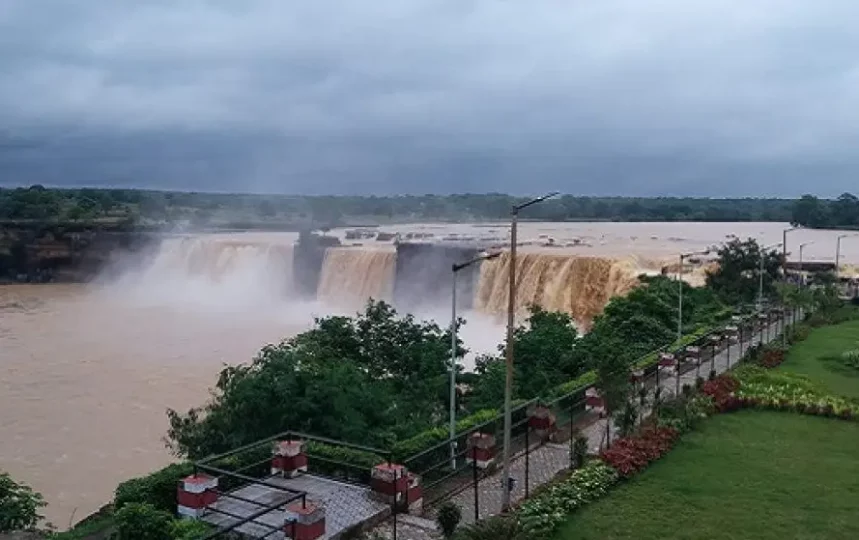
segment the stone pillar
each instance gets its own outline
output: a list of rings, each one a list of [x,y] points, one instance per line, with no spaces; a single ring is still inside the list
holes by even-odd
[[[325,507],[316,502],[308,500],[303,501],[297,500],[288,504],[284,510],[284,520],[285,518],[284,530],[285,536],[294,540],[315,540],[324,536],[325,532]]]
[[[285,440],[277,443],[274,448],[271,469],[271,475],[282,475],[283,477],[292,478],[303,472],[307,472],[308,457],[304,452],[304,441],[298,440]]]
[[[405,500],[409,486],[409,480],[406,469],[403,465],[386,463],[374,466],[371,472],[371,496],[375,499],[393,505],[399,505]]]
[[[496,441],[494,436],[490,434],[476,432],[471,434],[468,440],[468,448],[466,454],[466,462],[469,464],[476,462],[476,466],[481,469],[485,469],[491,466],[495,462],[496,448]]]
[[[530,429],[534,430],[535,435],[541,439],[546,440],[553,433],[556,427],[556,418],[549,408],[542,405],[536,405],[529,413],[529,419],[528,424]]]
[[[218,479],[203,473],[199,473],[186,477],[178,482],[177,493],[177,512],[179,515],[196,519],[202,516],[208,506],[214,503],[218,500],[218,494],[216,490],[218,485]]]
[[[595,387],[590,387],[586,389],[585,396],[586,410],[595,412],[601,415],[605,412],[605,403],[604,399]]]

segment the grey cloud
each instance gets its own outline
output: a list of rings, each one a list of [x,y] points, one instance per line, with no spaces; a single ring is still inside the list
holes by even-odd
[[[551,187],[588,194],[794,195],[811,189],[830,196],[852,188],[859,164],[853,151],[859,130],[858,4],[849,0],[697,0],[606,0],[599,2],[480,0],[409,0],[284,2],[280,0],[94,2],[7,0],[0,8],[0,118],[10,137],[33,142],[30,148],[0,144],[0,183],[51,177],[55,183],[133,184],[194,189],[240,189],[310,192],[532,191]]]

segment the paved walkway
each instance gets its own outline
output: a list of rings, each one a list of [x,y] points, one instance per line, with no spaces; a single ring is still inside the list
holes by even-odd
[[[534,443],[529,458],[529,482],[531,491],[551,480],[570,466],[570,453],[569,444],[548,443],[544,444]],[[769,331],[757,332],[741,343],[733,343],[717,354],[713,360],[713,369],[720,374],[735,366],[748,349],[762,341],[769,344],[780,336],[781,322],[770,324]],[[497,472],[480,480],[478,484],[478,502],[479,518],[484,519],[501,512],[502,478],[500,467]],[[525,456],[521,455],[510,461],[511,476],[516,480],[516,485],[511,494],[511,503],[517,503],[525,497]],[[449,499],[462,509],[462,525],[474,523],[474,487],[468,488]],[[581,431],[588,437],[590,451],[597,454],[604,444],[607,419],[598,419]],[[426,529],[402,525],[398,527],[398,540],[427,540],[440,537]],[[660,374],[660,385],[663,390],[663,396],[674,396],[677,384],[675,375]],[[680,387],[686,384],[694,386],[697,376],[695,368],[681,374]],[[392,538],[391,519],[375,530],[382,538]],[[705,356],[700,369],[701,376],[707,378],[711,366],[709,356]],[[612,440],[617,437],[616,428],[611,424]],[[427,509],[427,519],[434,519],[431,509]]]

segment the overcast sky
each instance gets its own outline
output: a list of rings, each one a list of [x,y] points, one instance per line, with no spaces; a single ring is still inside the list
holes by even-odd
[[[794,196],[807,191],[832,197],[859,186],[859,3],[855,0],[378,0],[154,0],[150,1],[2,0],[0,10],[0,184],[106,185],[186,189],[307,193],[539,192],[548,189],[587,195]]]

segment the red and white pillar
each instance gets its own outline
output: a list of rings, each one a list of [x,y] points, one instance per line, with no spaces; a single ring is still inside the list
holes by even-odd
[[[686,358],[695,362],[696,366],[700,364],[700,348],[697,346],[687,346],[685,349],[685,354]]]
[[[179,515],[196,519],[200,517],[204,513],[208,506],[214,503],[218,500],[217,486],[218,486],[218,478],[200,473],[186,477],[178,482],[177,493],[177,512]]]
[[[304,501],[298,500],[288,504],[284,510],[284,520],[285,518],[284,530],[285,536],[294,540],[315,540],[324,536],[325,532],[325,507],[316,502],[308,500]]]
[[[529,418],[529,428],[533,430],[538,437],[542,439],[547,439],[555,431],[556,423],[556,418],[549,408],[542,405],[537,405],[530,411]]]
[[[285,477],[290,478],[297,476],[300,472],[307,472],[308,459],[304,451],[304,441],[298,440],[285,440],[277,443],[274,448],[271,469],[271,475],[281,475]]]
[[[605,401],[599,392],[596,387],[590,387],[586,389],[585,396],[586,411],[591,411],[602,415],[605,411]]]
[[[665,352],[659,354],[659,369],[665,372],[670,373],[674,373],[677,365],[677,361],[674,354]]]
[[[739,340],[739,331],[738,327],[734,325],[730,325],[725,327],[725,333],[726,337],[730,343],[737,343]]]
[[[371,494],[376,499],[391,505],[401,505],[406,498],[410,483],[407,470],[403,465],[384,463],[373,467],[371,473]]]
[[[496,439],[492,434],[476,432],[471,434],[468,440],[468,449],[466,453],[466,462],[469,464],[476,463],[477,468],[484,469],[488,468],[495,462],[496,450]]]

